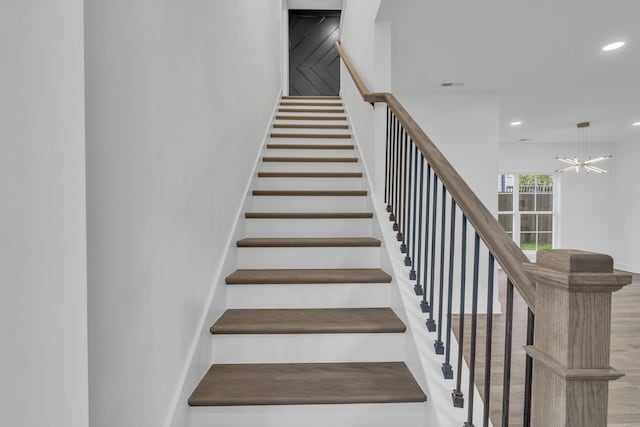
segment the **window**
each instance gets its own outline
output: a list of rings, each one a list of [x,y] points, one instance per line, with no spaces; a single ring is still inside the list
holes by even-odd
[[[519,244],[522,250],[529,251],[552,248],[554,215],[553,210],[553,178],[549,175],[517,175],[501,174],[498,180],[498,220],[507,233]]]

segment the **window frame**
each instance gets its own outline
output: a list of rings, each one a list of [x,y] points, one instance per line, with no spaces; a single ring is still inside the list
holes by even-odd
[[[530,255],[534,255],[538,249],[522,249],[521,244],[521,214],[532,214],[536,215],[536,231],[532,233],[536,235],[536,248],[538,245],[538,234],[547,232],[538,230],[538,214],[551,214],[552,223],[551,238],[551,248],[557,248],[558,238],[559,233],[558,226],[558,208],[559,180],[555,175],[542,172],[499,172],[498,179],[503,175],[509,175],[514,176],[514,185],[511,193],[497,191],[498,199],[497,215],[509,214],[512,215],[512,230],[510,233],[512,238],[525,254]],[[519,183],[521,175],[541,176],[539,175],[549,176],[552,181],[552,211],[537,211],[537,195],[542,193],[534,192],[534,205],[536,210],[530,211],[521,211],[519,203],[521,191]],[[500,210],[499,194],[512,194],[512,200],[511,211],[506,211]]]

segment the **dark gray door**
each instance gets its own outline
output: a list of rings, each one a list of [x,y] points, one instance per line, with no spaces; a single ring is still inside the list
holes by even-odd
[[[339,31],[340,11],[331,11],[289,10],[289,95],[321,96],[334,96],[339,94],[340,84],[340,63],[339,56],[335,48],[335,43],[338,39]]]

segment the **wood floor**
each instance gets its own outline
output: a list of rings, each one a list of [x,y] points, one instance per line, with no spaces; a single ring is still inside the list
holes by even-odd
[[[640,275],[634,275],[632,284],[613,294],[611,357],[611,366],[626,374],[623,378],[610,383],[608,427],[640,427]],[[509,425],[516,426],[522,425],[525,355],[522,347],[525,343],[526,321],[527,312],[526,305],[516,293],[514,300],[514,315],[512,353],[512,373],[509,418]],[[492,338],[490,402],[490,416],[495,427],[501,426],[503,394],[502,378],[504,369],[504,341],[505,315],[495,315],[493,319]],[[485,354],[486,316],[478,316],[478,346],[476,356],[476,382],[481,395],[484,396]],[[471,316],[465,316],[465,361],[469,362],[469,345]],[[500,279],[499,297],[504,311],[506,307],[506,278],[501,274]],[[455,315],[452,321],[454,334],[458,337],[460,317]],[[467,385],[463,384],[462,391],[465,396],[465,405],[468,394]],[[457,361],[456,357],[452,354],[452,361]]]

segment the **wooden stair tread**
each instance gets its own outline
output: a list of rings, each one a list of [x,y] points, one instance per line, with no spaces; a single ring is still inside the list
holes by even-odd
[[[270,136],[272,138],[282,138],[303,139],[307,138],[314,139],[350,139],[352,135],[348,134],[327,134],[305,133],[271,133]]]
[[[340,96],[294,96],[288,95],[290,96],[282,96],[282,99],[319,99],[332,100],[341,99]]]
[[[354,333],[403,333],[407,329],[404,324],[390,308],[316,308],[296,309],[292,308],[282,309],[227,309],[223,314],[210,328],[211,334],[279,334]]]
[[[359,160],[355,157],[286,157],[264,156],[262,160],[265,162],[289,162],[312,163],[355,163]]]
[[[362,172],[273,172],[263,171],[258,173],[258,177],[273,178],[341,178],[362,178]]]
[[[316,197],[319,196],[358,197],[367,196],[367,190],[253,190],[252,195],[255,196],[312,196]]]
[[[372,212],[245,212],[245,218],[252,219],[366,219],[374,217]]]
[[[313,150],[353,150],[355,145],[349,144],[302,144],[304,143],[296,144],[277,144],[269,143],[267,145],[267,149],[288,149],[297,150],[301,149],[304,150],[308,149]]]
[[[338,124],[291,124],[275,123],[272,128],[300,129],[347,129],[350,127],[344,123],[344,125]]]
[[[310,107],[318,106],[333,107],[343,107],[342,102],[337,102],[333,101],[329,102],[321,102],[305,101],[301,100],[297,101],[291,100],[283,100],[280,104],[280,106],[285,107],[295,106]]]
[[[304,120],[308,121],[319,120],[330,120],[345,121],[347,120],[346,116],[304,116],[276,115],[276,120]]]
[[[427,401],[425,395],[403,362],[368,362],[366,363],[298,363],[276,364],[226,364],[212,365],[189,399],[189,405],[195,406],[283,405],[302,404],[336,404],[421,402]]]
[[[250,247],[377,247],[381,246],[381,240],[370,237],[294,237],[296,238],[287,237],[285,238],[246,238],[236,241],[237,247],[249,248]]]
[[[389,274],[378,268],[371,269],[239,269],[226,277],[226,284],[231,285],[258,284],[323,284],[338,283],[342,284],[349,283],[390,283],[392,278]]]
[[[345,110],[341,108],[292,108],[282,107],[278,109],[278,112],[297,113],[318,113],[327,114],[325,113],[334,114],[344,114]]]

